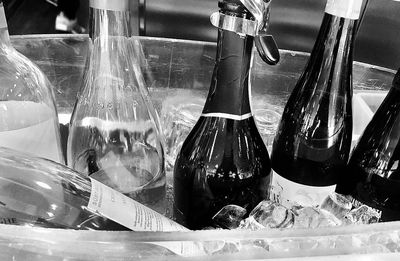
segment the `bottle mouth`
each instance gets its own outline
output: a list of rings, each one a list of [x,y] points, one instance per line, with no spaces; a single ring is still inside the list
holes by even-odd
[[[129,5],[130,5],[130,1],[128,0],[90,0],[89,4],[90,8],[101,9],[101,10],[120,11],[128,11],[130,10]]]
[[[240,0],[220,0],[218,3],[218,8],[219,6],[221,12],[230,15],[232,15],[254,20],[254,18],[249,10],[244,6]]]

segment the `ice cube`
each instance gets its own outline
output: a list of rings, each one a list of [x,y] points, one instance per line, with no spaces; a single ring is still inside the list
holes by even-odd
[[[247,218],[246,219],[241,221],[239,227],[240,229],[253,230],[259,230],[265,228],[265,227],[256,221],[253,216],[251,216]]]
[[[240,223],[244,218],[247,212],[246,209],[236,205],[228,205],[224,207],[216,214],[215,214],[213,218],[214,224],[223,228],[229,229],[233,229],[238,228]]]
[[[203,242],[203,247],[205,252],[209,255],[218,255],[233,254],[241,251],[241,246],[240,242],[230,241],[216,240],[212,240],[214,241],[207,241]]]
[[[258,223],[262,226],[268,228],[288,228],[292,226],[294,218],[292,211],[277,203],[269,200],[264,200],[257,205],[250,213],[249,217],[251,217]]]
[[[282,198],[281,196],[283,191],[283,187],[279,186],[270,186],[269,189],[268,194],[268,199],[272,201],[277,203],[282,204]]]
[[[352,206],[352,204],[350,200],[349,200],[344,196],[340,194],[336,193],[331,193],[323,202],[320,208],[325,210],[331,213],[337,217],[339,219],[343,219],[346,214],[351,210]]]
[[[306,207],[296,210],[294,220],[294,228],[310,228],[327,227],[331,227],[341,225],[341,221],[337,219],[334,215],[324,210],[318,209],[314,207]]]
[[[397,232],[390,232],[384,231],[386,232],[380,232],[370,235],[368,241],[367,245],[373,245],[375,244],[384,246],[391,252],[400,252],[399,236]]]
[[[211,241],[205,241],[202,243],[204,251],[209,255],[211,255],[220,251],[224,248],[225,244],[225,241],[221,240],[213,240]]]
[[[361,249],[354,253],[361,254],[365,254],[363,255],[370,254],[385,253],[389,253],[391,252],[388,248],[383,245],[379,245],[380,244],[376,245],[370,245]]]
[[[345,215],[345,218],[352,224],[366,224],[377,223],[379,220],[381,215],[375,210],[365,205],[362,205],[352,210]]]
[[[279,255],[284,252],[288,253],[292,253],[295,255],[300,255],[300,251],[309,251],[318,247],[318,240],[317,240],[313,238],[282,238],[278,239],[272,240],[269,247],[270,253],[275,254],[275,253]]]
[[[340,226],[344,223],[334,215],[326,210],[320,209],[320,222],[319,227],[329,227]]]
[[[270,250],[270,245],[267,240],[258,239],[260,240],[255,240],[251,243],[256,247],[258,247],[263,249],[269,252]]]

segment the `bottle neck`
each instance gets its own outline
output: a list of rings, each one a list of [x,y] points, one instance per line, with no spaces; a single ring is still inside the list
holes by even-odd
[[[317,87],[325,88],[327,84],[331,86],[340,86],[339,87],[351,86],[351,83],[347,84],[339,84],[335,81],[351,81],[351,79],[343,79],[343,75],[351,76],[352,71],[353,49],[356,31],[356,20],[337,16],[325,13],[317,39],[311,54],[309,62],[305,70],[306,74],[312,74],[305,77],[318,83]],[[331,79],[329,83],[320,81],[326,81],[327,79]],[[316,86],[309,86],[313,88]]]
[[[96,0],[90,2],[91,5],[89,11],[89,19],[90,23],[89,28],[89,35],[93,42],[98,38],[104,37],[115,36],[121,36],[128,37],[131,35],[130,28],[130,16],[129,9],[121,8],[115,8],[110,4],[114,1],[110,1],[109,6],[111,8],[106,8],[107,4],[100,4],[106,1],[100,1]],[[118,0],[122,3],[126,2],[126,0]]]
[[[243,119],[251,117],[249,90],[249,74],[252,52],[254,38],[250,36],[240,36],[236,33],[219,29],[218,34],[216,61],[213,73],[210,87],[207,99],[203,111],[203,116],[212,116],[236,119]]]
[[[90,15],[91,21],[90,30],[90,36],[92,41],[90,55],[87,61],[87,70],[85,74],[85,87],[82,91],[82,96],[87,97],[93,100],[110,99],[121,94],[124,89],[126,82],[131,79],[126,76],[134,73],[130,67],[131,61],[135,61],[136,57],[131,43],[129,25],[129,11],[122,8],[115,8],[115,1],[121,4],[127,0],[107,0],[102,1],[96,0],[90,0]]]
[[[6,46],[10,47],[11,45],[8,29],[7,24],[4,8],[3,4],[0,0],[0,45],[2,46]]]
[[[325,12],[326,13],[336,16],[344,18],[356,20],[359,19],[360,14],[363,0],[328,0],[326,5]]]

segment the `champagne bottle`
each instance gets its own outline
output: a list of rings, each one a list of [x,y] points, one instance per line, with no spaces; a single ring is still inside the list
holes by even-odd
[[[394,78],[392,87],[363,133],[353,151],[346,171],[338,185],[338,192],[352,196],[354,205],[365,204],[377,210],[381,215],[380,221],[389,221],[400,220],[400,167],[399,169],[400,151],[400,69]]]
[[[164,158],[163,139],[158,117],[151,100],[139,65],[137,49],[140,44],[134,38],[130,38],[129,15],[129,0],[110,1],[90,0],[90,19],[91,53],[85,73],[84,84],[75,106],[71,120],[70,133],[67,152],[69,166],[162,213],[165,213],[165,189],[166,181],[164,167]]]
[[[9,37],[4,9],[2,1],[0,1],[0,80],[1,84],[0,89],[0,146],[30,153],[36,156],[53,160],[61,163],[65,163],[61,148],[61,144],[58,119],[54,98],[53,87],[44,74],[39,68],[24,56],[13,48]]]
[[[271,158],[273,171],[270,197],[285,203],[289,201],[293,201],[305,206],[319,206],[326,196],[335,190],[339,175],[344,169],[348,160],[351,142],[352,128],[352,61],[353,48],[356,31],[356,22],[359,17],[362,0],[349,1],[345,0],[328,0],[320,30],[307,65],[290,96],[286,105],[274,140]]]
[[[235,204],[244,207],[249,211],[265,198],[271,169],[268,152],[258,131],[252,114],[249,100],[250,88],[249,79],[254,37],[219,28],[218,37],[216,60],[208,96],[201,116],[184,142],[176,160],[173,179],[174,191],[174,215],[178,222],[191,229],[201,229],[211,225],[211,219],[224,205]],[[220,14],[249,20],[253,19],[249,11],[237,0],[219,1]]]

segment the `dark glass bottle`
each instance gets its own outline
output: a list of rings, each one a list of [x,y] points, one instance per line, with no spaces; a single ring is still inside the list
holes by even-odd
[[[335,190],[338,179],[338,174],[343,171],[347,163],[351,144],[352,124],[352,61],[353,45],[356,32],[356,23],[361,8],[362,0],[356,1],[328,0],[320,31],[305,70],[296,85],[285,107],[274,142],[271,159],[273,171],[271,184],[272,188],[271,195],[279,199],[283,202],[294,201],[302,205],[311,206],[318,206],[327,195]]]
[[[249,211],[266,196],[271,168],[268,152],[259,133],[252,115],[249,99],[249,72],[254,39],[247,35],[240,35],[234,32],[219,28],[216,60],[209,93],[201,116],[185,141],[175,163],[174,176],[174,214],[177,221],[191,229],[200,229],[210,225],[212,217],[225,205],[234,204],[244,207]],[[219,1],[220,13],[240,17],[247,19],[252,19],[251,13],[237,0]]]
[[[374,208],[381,213],[381,221],[389,221],[400,220],[400,169],[399,165],[400,155],[400,69],[394,79],[392,88],[366,128],[352,154],[345,174],[338,185],[341,193],[353,195],[355,205],[362,203]]]

